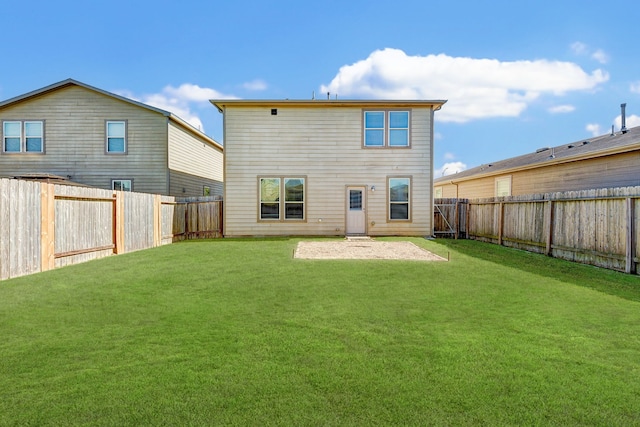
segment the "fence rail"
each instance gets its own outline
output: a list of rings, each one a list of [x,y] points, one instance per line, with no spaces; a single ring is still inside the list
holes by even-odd
[[[465,212],[466,219],[456,231],[456,235],[539,253],[555,257],[630,273],[638,273],[640,233],[640,187],[619,188],[484,199],[459,201],[458,212]],[[436,199],[435,203],[451,204],[451,199]]]
[[[179,240],[197,238],[216,238],[222,236],[222,202],[213,197],[193,198],[177,198],[150,194],[123,192],[0,178],[0,280],[48,270],[106,256],[159,246]]]

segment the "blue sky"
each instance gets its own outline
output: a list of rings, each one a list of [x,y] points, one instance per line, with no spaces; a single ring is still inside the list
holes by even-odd
[[[270,99],[325,97],[327,92],[342,99],[449,99],[435,119],[435,161],[436,177],[505,158],[610,132],[612,125],[620,129],[620,103],[627,103],[627,127],[640,126],[640,26],[635,22],[640,10],[637,2],[616,0],[597,2],[565,0],[546,1],[451,1],[397,0],[391,3],[373,0],[171,1],[121,0],[84,2],[61,0],[55,2],[23,0],[4,9],[2,19],[3,65],[0,69],[0,99],[7,99],[70,78],[171,111],[223,142],[221,115],[207,101],[212,98]]]

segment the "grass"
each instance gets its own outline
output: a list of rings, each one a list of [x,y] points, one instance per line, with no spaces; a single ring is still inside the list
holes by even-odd
[[[452,254],[450,263],[387,261],[319,261],[291,259],[296,239],[192,241],[100,260],[39,274],[0,282],[0,425],[608,425],[640,425],[640,278],[471,241],[411,241],[441,255]]]

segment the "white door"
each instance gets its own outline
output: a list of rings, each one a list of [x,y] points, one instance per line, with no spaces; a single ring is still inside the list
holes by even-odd
[[[366,234],[365,194],[366,195],[365,187],[347,187],[346,202],[347,209],[346,222],[346,235],[362,235]]]

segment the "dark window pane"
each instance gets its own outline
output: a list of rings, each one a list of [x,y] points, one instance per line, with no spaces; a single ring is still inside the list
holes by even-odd
[[[261,203],[261,219],[279,219],[279,203]]]
[[[33,137],[27,137],[26,140],[26,151],[29,152],[42,152],[42,140],[41,138]]]
[[[366,130],[365,135],[365,146],[383,146],[384,142],[384,130]]]
[[[360,190],[350,190],[350,210],[362,210],[362,191]]]
[[[303,203],[285,203],[285,219],[304,219],[304,207]]]
[[[409,219],[408,210],[408,204],[402,203],[394,203],[390,205],[390,219],[395,220]]]
[[[11,137],[9,138],[5,138],[5,145],[4,150],[7,152],[20,152],[21,148],[20,145],[20,138],[15,138]]]
[[[125,151],[125,142],[124,138],[108,138],[108,152],[117,153],[124,153]]]

